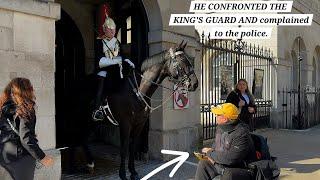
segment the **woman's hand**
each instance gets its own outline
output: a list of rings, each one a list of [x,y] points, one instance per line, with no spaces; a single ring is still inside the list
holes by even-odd
[[[202,149],[202,153],[208,154],[209,153],[213,151],[213,149],[211,148],[206,147]]]
[[[53,165],[54,163],[54,161],[52,157],[47,155],[41,160],[40,159],[41,164],[42,164],[47,167],[49,167]]]
[[[248,107],[249,114],[250,113],[254,113],[255,111],[256,110],[252,107]]]
[[[245,106],[245,101],[244,101],[240,99],[239,104],[238,103],[239,107],[241,107]]]

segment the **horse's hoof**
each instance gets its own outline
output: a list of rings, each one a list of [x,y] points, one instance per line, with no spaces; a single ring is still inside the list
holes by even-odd
[[[92,175],[93,174],[95,173],[94,168],[88,167],[87,169],[88,173]]]
[[[121,180],[129,180],[125,177],[120,177]]]
[[[133,174],[130,176],[130,180],[140,180],[139,176],[137,175],[139,174]]]
[[[129,180],[126,178],[126,174],[119,174],[120,179],[123,180]]]
[[[91,164],[87,164],[85,170],[86,173],[91,174],[91,175],[95,173],[94,168],[95,168],[94,163],[89,163]]]
[[[148,162],[150,158],[149,155],[149,153],[143,153],[142,158],[143,161]]]
[[[81,168],[80,168],[76,171],[78,171],[79,174],[79,172],[82,173],[93,175],[95,172],[94,167],[90,167],[86,166]]]

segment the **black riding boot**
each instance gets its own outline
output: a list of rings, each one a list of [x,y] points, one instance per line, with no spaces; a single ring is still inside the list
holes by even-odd
[[[100,121],[104,119],[104,116],[103,112],[101,108],[102,104],[103,94],[104,87],[105,77],[98,76],[98,84],[96,97],[95,101],[93,114],[92,117],[94,121]]]
[[[104,120],[105,116],[113,125],[118,125],[118,123],[114,118],[112,114],[108,103],[106,99],[105,101],[104,89],[105,83],[105,77],[98,76],[98,85],[96,97],[95,102],[95,109],[93,113],[92,117],[94,121],[99,121]],[[104,102],[105,104],[102,103]]]

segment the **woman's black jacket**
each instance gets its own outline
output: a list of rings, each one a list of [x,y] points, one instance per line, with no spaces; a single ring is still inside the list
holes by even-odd
[[[252,119],[253,115],[253,113],[251,113],[248,111],[248,107],[252,107],[255,109],[255,113],[257,109],[255,103],[254,97],[249,93],[247,93],[247,94],[249,98],[249,103],[247,103],[239,90],[235,90],[230,92],[226,100],[226,103],[231,103],[233,104],[239,108],[239,105],[240,99],[244,101],[245,101],[245,106],[242,107],[239,119],[248,124],[249,120]]]
[[[26,155],[32,155],[35,159],[40,160],[45,157],[45,153],[39,147],[35,132],[35,127],[36,121],[35,114],[33,119],[23,119],[18,116],[14,121],[14,117],[16,112],[16,105],[12,100],[8,100],[3,106],[1,110],[0,125],[0,161],[8,163],[15,161]],[[19,134],[19,136],[14,132],[7,121],[8,118]]]

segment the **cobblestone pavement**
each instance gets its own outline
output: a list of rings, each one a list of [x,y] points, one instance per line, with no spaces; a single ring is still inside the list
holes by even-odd
[[[289,180],[320,180],[320,126],[318,126],[305,130],[284,130],[266,129],[258,130],[255,132],[268,138],[268,143],[270,147],[271,155],[278,157],[277,163],[281,169],[281,174],[280,179]],[[151,178],[149,180],[189,180],[193,179],[196,171],[196,165],[197,161],[190,153],[189,161],[181,166],[176,173],[173,178],[169,178],[169,174],[175,165],[168,167]],[[140,176],[143,177],[153,170],[165,163],[160,161],[150,161],[146,163],[138,163],[137,170]],[[115,180],[119,179],[118,172],[111,173],[107,174],[102,174],[98,176],[84,178],[87,179],[104,180],[106,179]],[[129,179],[129,172],[127,172],[127,176]],[[75,175],[73,179],[77,179]]]

